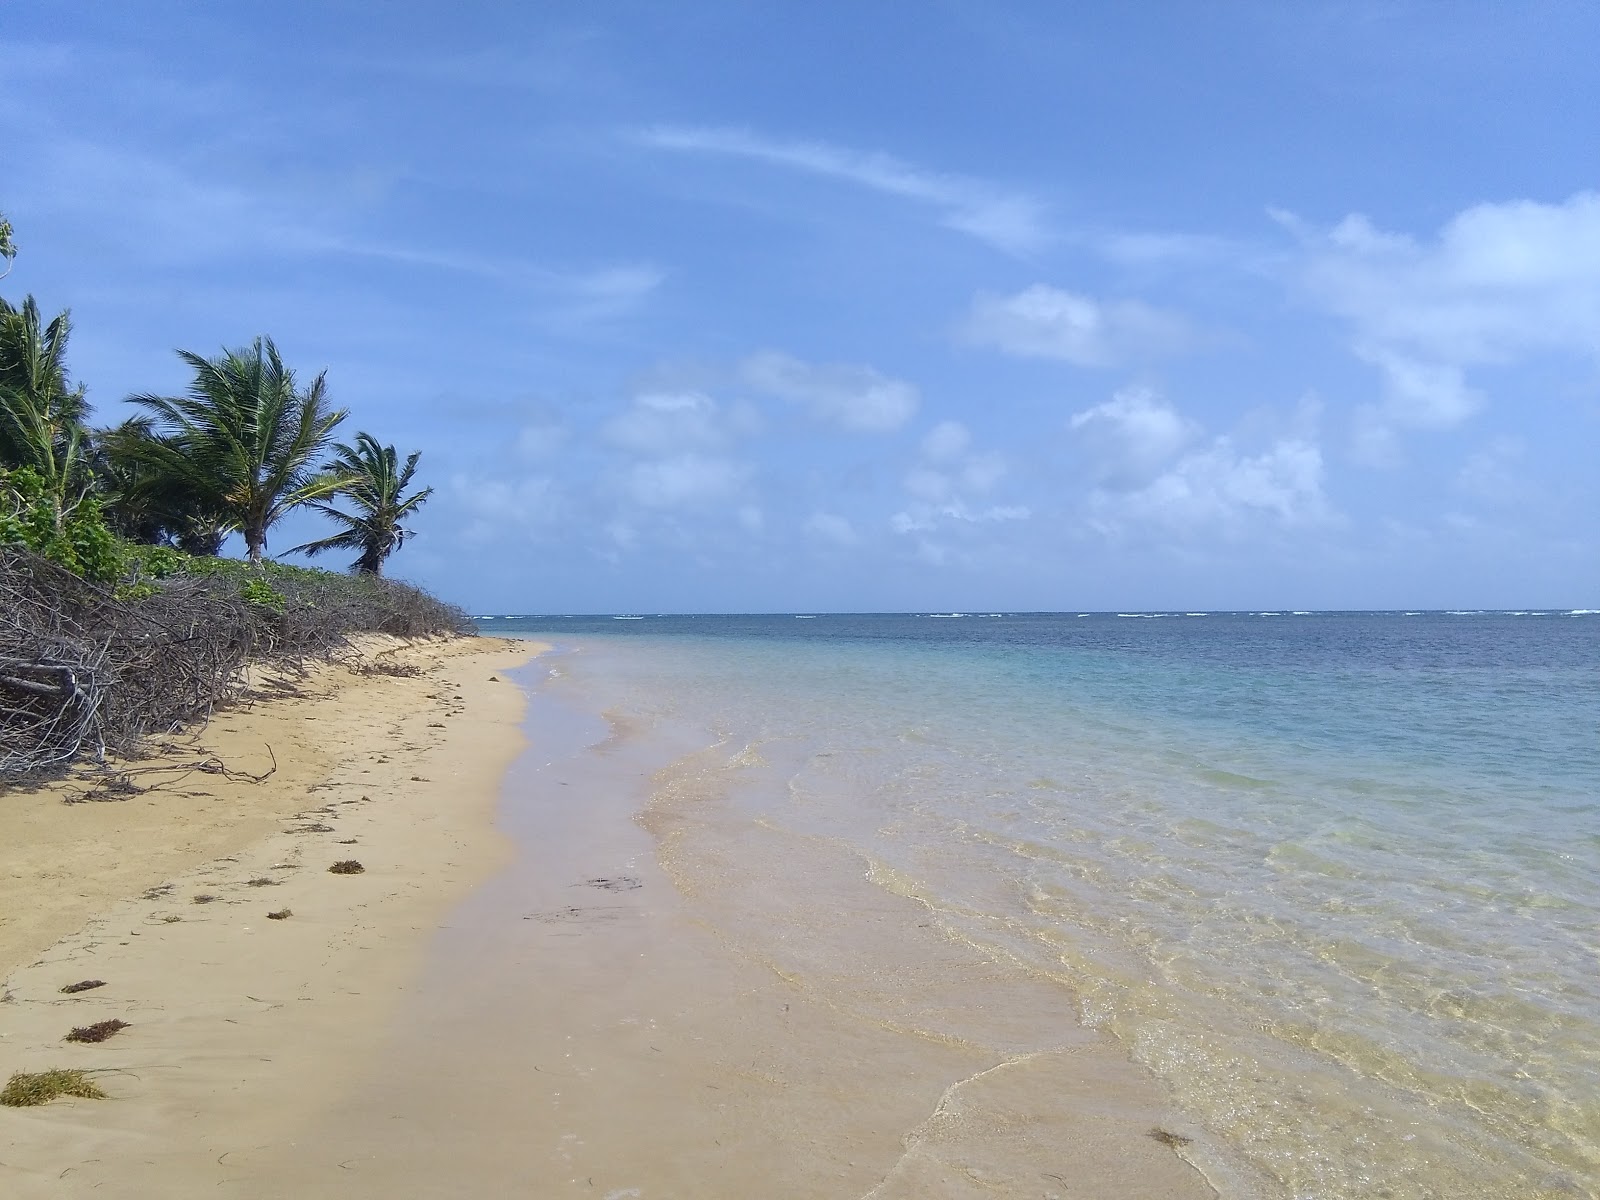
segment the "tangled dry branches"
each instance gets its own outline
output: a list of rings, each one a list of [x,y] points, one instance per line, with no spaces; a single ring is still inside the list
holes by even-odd
[[[183,576],[162,580],[153,594],[129,602],[17,547],[0,549],[0,783],[49,775],[82,755],[135,751],[142,739],[208,716],[214,707],[237,697],[244,687],[246,664],[256,663],[296,673],[347,648],[350,634],[373,631],[407,637],[471,631],[465,615],[416,589],[392,581],[355,578],[308,571],[272,580],[282,607],[250,603],[232,578]]]

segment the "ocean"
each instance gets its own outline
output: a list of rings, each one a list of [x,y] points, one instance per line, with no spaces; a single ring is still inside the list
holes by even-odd
[[[1186,1152],[1226,1196],[1567,1198],[1600,1192],[1600,612],[967,614],[482,618],[484,632],[550,639],[547,685],[627,730],[668,731],[679,752],[654,775],[645,813],[670,877],[727,942],[864,1019],[1011,1055],[1042,1054],[1065,1019],[1101,1031],[1158,1081],[1182,1116]],[[919,927],[979,952],[993,972],[952,992],[878,919],[857,929],[828,882],[849,877],[903,901]],[[1057,1001],[1007,1007],[1019,981],[1044,982]]]

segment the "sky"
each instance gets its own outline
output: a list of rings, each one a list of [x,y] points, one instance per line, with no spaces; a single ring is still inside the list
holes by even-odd
[[[0,200],[21,252],[0,294],[73,313],[69,366],[105,424],[123,419],[129,393],[180,394],[190,379],[175,349],[213,355],[269,334],[304,381],[320,372],[356,430],[422,455],[418,481],[435,488],[391,570],[479,613],[1600,607],[1600,5],[1585,3],[983,3],[703,2],[680,4],[56,3],[0,4]],[[272,531],[273,553],[324,533],[304,514]]]

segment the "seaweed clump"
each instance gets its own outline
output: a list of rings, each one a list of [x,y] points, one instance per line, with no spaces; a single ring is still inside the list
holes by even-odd
[[[267,919],[272,920],[284,920],[292,916],[292,910],[287,908],[267,913]]]
[[[89,1099],[106,1099],[108,1095],[93,1082],[85,1071],[73,1069],[56,1069],[37,1073],[14,1072],[0,1094],[0,1106],[25,1107],[45,1104],[61,1096],[68,1096]]]
[[[363,873],[365,868],[358,860],[342,860],[333,864],[329,869],[329,873],[342,874],[354,874]]]
[[[74,994],[105,986],[105,981],[91,979],[63,986],[60,991],[66,994]]]
[[[80,1043],[96,1043],[103,1042],[122,1030],[129,1027],[129,1023],[118,1019],[110,1019],[87,1026],[74,1028],[65,1037],[66,1041]]]

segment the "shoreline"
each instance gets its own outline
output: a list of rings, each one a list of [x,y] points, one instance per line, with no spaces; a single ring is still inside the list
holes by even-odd
[[[450,1196],[466,1188],[494,1195],[665,1197],[825,1196],[917,1200],[994,1194],[1204,1200],[1216,1194],[1198,1169],[1149,1134],[1175,1120],[1154,1083],[1103,1036],[1076,1027],[1054,987],[1001,984],[994,963],[928,929],[920,906],[864,880],[856,862],[833,862],[811,884],[833,907],[838,940],[819,946],[821,975],[793,970],[742,935],[737,916],[752,894],[725,890],[754,828],[714,795],[684,781],[749,788],[756,758],[685,727],[634,721],[569,692],[561,659],[530,690],[530,749],[508,774],[500,826],[519,843],[516,861],[458,907],[434,944],[426,973],[397,1009],[393,1037],[349,1091],[252,1163],[254,1195]],[[1034,1023],[998,1041],[948,1023],[966,1002],[1032,1005]],[[883,970],[904,968],[906,1009],[882,1011]],[[803,930],[762,913],[760,938],[793,947]],[[768,891],[798,900],[794,875],[777,872]],[[711,856],[686,874],[684,838]]]
[[[160,757],[128,764],[165,785],[117,802],[62,803],[84,789],[70,779],[0,798],[0,1075],[65,1067],[91,1070],[110,1101],[64,1100],[33,1108],[0,1107],[0,1192],[9,1196],[213,1194],[232,1152],[271,1143],[341,1091],[355,1067],[382,1046],[394,1005],[419,972],[432,936],[450,909],[511,858],[510,842],[495,827],[502,777],[523,746],[524,691],[504,675],[542,651],[540,643],[489,638],[420,641],[364,640],[357,656],[419,673],[358,675],[344,662],[324,664],[282,698],[231,708]],[[131,1027],[99,1046],[62,1042],[73,1027],[115,1017]],[[331,875],[327,867],[349,857],[364,864],[359,875]],[[61,986],[101,978],[106,986],[63,996]],[[225,763],[231,775],[194,767],[208,759]]]
[[[430,663],[423,677],[317,680],[305,697],[252,709],[205,744],[310,726],[331,767],[250,814],[275,832],[217,856],[218,828],[198,828],[186,844],[195,859],[147,891],[118,902],[1,983],[0,1072],[84,1066],[112,1097],[0,1111],[0,1191],[9,1196],[281,1196],[496,1195],[961,1197],[982,1194],[1121,1195],[1197,1200],[1216,1195],[1200,1170],[1149,1135],[1175,1118],[1153,1082],[1103,1037],[1076,1025],[1054,988],[997,979],[993,962],[929,928],[917,903],[861,878],[860,866],[787,842],[788,867],[765,880],[749,873],[750,837],[767,838],[727,801],[772,779],[758,749],[706,743],[696,730],[639,725],[574,699],[555,665],[544,679],[507,680],[541,645],[499,642],[490,649],[418,646]],[[743,916],[808,886],[842,918],[832,932],[763,910],[748,929]],[[967,1029],[964,1008],[996,1002],[1023,1015],[999,1040]],[[132,1026],[102,1046],[64,1045],[67,1028],[114,1017]],[[799,972],[761,947],[769,939],[814,961]],[[67,997],[58,988],[82,978],[106,979],[106,987]],[[326,871],[347,854],[367,868],[350,879]],[[207,788],[263,789],[207,775]]]

